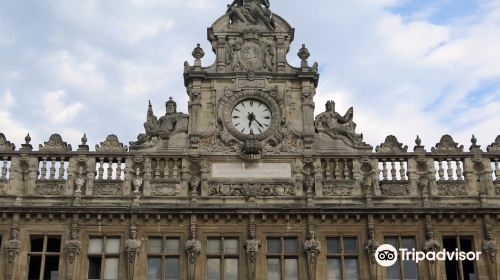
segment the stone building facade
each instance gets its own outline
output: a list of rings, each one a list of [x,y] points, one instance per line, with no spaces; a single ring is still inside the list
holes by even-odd
[[[0,266],[0,279],[183,279],[266,280],[377,279],[498,279],[497,240],[500,236],[500,136],[484,150],[473,136],[468,151],[446,134],[432,149],[425,148],[418,137],[412,152],[392,135],[375,148],[363,142],[363,135],[357,132],[352,108],[345,114],[336,113],[334,101],[327,102],[324,112],[314,117],[314,99],[319,80],[318,63],[309,64],[309,52],[304,45],[298,53],[302,65],[294,67],[287,63],[286,56],[294,36],[294,29],[282,18],[271,12],[268,0],[234,0],[225,14],[208,29],[208,37],[217,59],[211,66],[202,66],[204,51],[199,45],[193,51],[194,63],[184,64],[184,80],[189,99],[188,114],[177,112],[177,103],[170,98],[166,103],[166,113],[159,118],[149,104],[143,133],[127,147],[113,134],[91,150],[85,137],[75,150],[56,133],[36,149],[32,146],[29,134],[19,149],[0,134]],[[375,260],[375,250],[384,243],[425,252],[446,250],[482,251],[478,261],[401,261],[389,268],[380,267]]]

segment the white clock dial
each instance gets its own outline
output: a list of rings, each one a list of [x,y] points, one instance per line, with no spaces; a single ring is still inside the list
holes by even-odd
[[[255,135],[260,134],[264,132],[270,127],[272,119],[272,112],[266,104],[259,100],[252,99],[248,99],[238,103],[234,108],[231,115],[231,119],[234,126],[238,131],[246,135]]]

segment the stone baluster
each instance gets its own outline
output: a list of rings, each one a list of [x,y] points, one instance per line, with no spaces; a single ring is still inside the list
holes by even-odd
[[[325,172],[326,178],[327,180],[331,180],[332,178],[332,171],[330,163],[330,160],[326,159],[325,162]]]
[[[383,166],[382,170],[383,180],[388,180],[388,174],[387,163],[385,159],[381,161],[383,162],[382,166],[383,164],[382,168]]]
[[[7,157],[3,157],[3,163],[1,171],[1,175],[0,180],[6,180],[7,178],[7,162],[8,158]]]
[[[439,180],[445,180],[444,173],[443,163],[440,159],[439,161],[439,169],[438,167]]]
[[[155,161],[155,166],[154,177],[155,179],[159,179],[160,177],[160,159],[156,158]]]
[[[56,167],[56,157],[51,157],[51,164],[50,171],[50,175],[49,179],[55,179],[55,174],[56,170],[55,165]]]
[[[103,180],[104,178],[104,158],[102,157],[100,158],[99,159],[99,167],[97,171],[98,175],[99,176],[97,176],[99,180]]]
[[[391,159],[391,179],[393,180],[397,180],[397,174],[396,163],[395,159]]]
[[[496,181],[500,181],[500,163],[499,159],[495,159],[495,164],[496,168],[495,173]]]
[[[178,178],[179,180],[178,167],[178,161],[179,160],[175,159],[173,161],[173,166],[172,175],[173,179],[177,180]]]
[[[335,179],[338,180],[342,179],[342,173],[340,167],[340,163],[338,159],[335,159],[334,164],[335,162],[335,168],[334,172],[335,176]]]
[[[460,159],[457,159],[456,162],[456,172],[457,180],[464,180],[463,174],[462,163]]]
[[[448,168],[447,170],[448,180],[453,180],[453,172],[452,163],[452,159],[448,158],[447,160],[447,164]]]
[[[346,159],[344,159],[344,178],[346,179],[350,179],[350,173],[349,169],[348,160]]]
[[[47,157],[43,157],[42,160],[42,164],[40,176],[40,179],[46,179],[47,171]]]
[[[121,180],[122,178],[122,158],[117,158],[117,163],[116,174],[116,178],[114,179],[118,180]]]
[[[64,165],[65,163],[65,159],[66,158],[62,157],[60,159],[60,164],[58,172],[58,178],[59,180],[63,180],[64,179],[65,171]]]
[[[111,180],[113,177],[113,158],[108,158],[108,163],[107,174],[107,178],[105,179]]]
[[[165,158],[164,163],[165,161],[164,172],[164,178],[166,179],[170,177],[169,166],[169,159],[167,158]]]
[[[406,174],[405,163],[404,159],[400,159],[400,176],[401,180],[407,180]]]

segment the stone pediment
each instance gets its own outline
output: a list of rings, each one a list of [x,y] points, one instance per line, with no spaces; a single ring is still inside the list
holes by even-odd
[[[500,135],[498,135],[495,140],[495,142],[488,146],[487,149],[488,152],[496,152],[494,151],[499,152],[500,150]]]
[[[407,146],[402,143],[400,143],[396,137],[392,135],[389,135],[381,145],[376,147],[376,149],[375,149],[377,153],[406,153],[408,150],[408,146]]]
[[[49,141],[45,142],[44,142],[43,146],[41,143],[39,146],[39,151],[44,152],[70,152],[72,149],[71,145],[64,142],[60,134],[54,134],[50,136]]]
[[[436,144],[437,145],[430,150],[433,152],[462,152],[464,151],[464,147],[463,145],[459,145],[459,143],[455,142],[451,135],[445,135],[441,137],[440,142]]]
[[[15,149],[15,144],[14,144],[7,140],[4,134],[2,133],[0,133],[0,151],[5,152],[14,151]]]
[[[100,145],[96,145],[95,148],[97,152],[126,152],[128,149],[128,147],[123,145],[118,139],[119,138],[115,135],[112,134],[107,136],[105,141],[100,143]]]

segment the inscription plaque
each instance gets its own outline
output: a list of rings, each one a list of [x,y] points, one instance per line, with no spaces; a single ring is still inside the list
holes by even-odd
[[[212,163],[212,178],[238,178],[253,179],[257,178],[274,179],[278,179],[291,178],[291,163]]]

